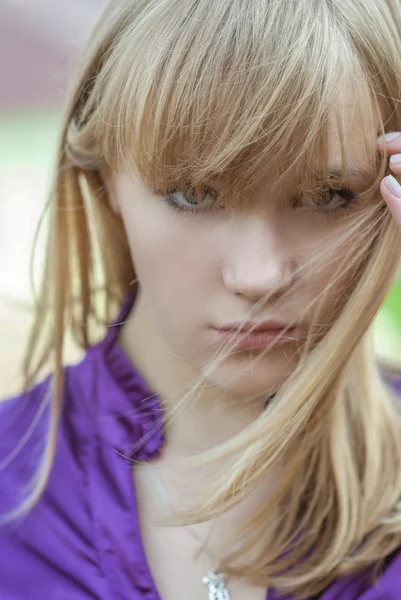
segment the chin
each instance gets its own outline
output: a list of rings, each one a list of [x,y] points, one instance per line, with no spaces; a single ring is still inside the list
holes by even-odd
[[[295,368],[294,362],[281,352],[276,351],[270,353],[259,360],[255,359],[252,360],[250,356],[242,357],[238,354],[227,359],[224,362],[217,366],[214,372],[209,374],[207,378],[208,382],[213,385],[236,397],[263,396],[273,393],[280,387]]]

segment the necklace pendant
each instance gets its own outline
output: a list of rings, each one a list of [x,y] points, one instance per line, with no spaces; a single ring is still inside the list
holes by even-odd
[[[226,586],[226,579],[223,574],[216,571],[210,571],[203,577],[202,582],[208,587],[209,600],[231,600],[229,592]]]

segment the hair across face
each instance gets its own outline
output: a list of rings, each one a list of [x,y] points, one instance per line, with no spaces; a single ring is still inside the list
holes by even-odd
[[[241,261],[231,253],[225,263],[216,251],[208,262],[206,250],[216,246],[210,231],[216,231],[222,249],[225,233],[213,225],[225,216],[234,232],[233,222],[255,212],[260,222],[266,221],[266,211],[282,214],[279,230],[285,232],[277,248],[265,243],[265,265],[286,261],[297,266],[297,286],[272,306],[266,303],[275,285],[280,290],[281,282],[268,282],[260,269],[257,298],[254,292],[237,304],[243,285],[230,286],[236,301],[206,315],[204,321],[222,326],[222,311],[234,321],[244,320],[258,302],[257,319],[273,315],[304,321],[304,329],[314,330],[319,339],[338,314],[358,280],[383,220],[377,189],[384,167],[376,152],[376,138],[385,118],[389,122],[392,107],[382,100],[381,88],[368,69],[375,69],[364,57],[374,52],[374,42],[357,32],[358,12],[329,2],[285,2],[198,2],[162,4],[146,2],[136,18],[126,22],[105,58],[88,100],[73,123],[79,133],[69,142],[90,140],[97,154],[116,175],[124,173],[138,184],[123,192],[125,224],[136,274],[143,289],[154,289],[150,302],[157,305],[174,352],[193,357],[202,356],[201,369],[204,373],[215,354],[206,339],[207,351],[197,346],[190,348],[181,337],[194,341],[201,335],[188,335],[202,311],[195,308],[194,297],[205,306],[197,290],[203,271],[211,277],[218,262],[222,272],[251,272],[255,259],[242,252]],[[267,358],[275,378],[267,378],[266,360],[258,364],[265,374],[257,386],[254,365],[252,382],[239,387],[237,363],[219,381],[248,393],[279,386],[296,365],[287,350],[278,354],[284,363],[275,365],[272,352]],[[204,203],[205,191],[214,196],[212,210],[195,215],[195,206],[187,207],[187,214],[168,218],[162,235],[157,218],[165,213],[153,212],[154,192],[161,198],[170,198],[169,207],[180,211],[175,198],[190,198],[193,205]],[[169,259],[169,269],[157,276],[160,256],[181,256],[180,260]],[[180,277],[188,265],[186,294],[180,294]],[[138,201],[138,185],[147,191],[148,205]],[[244,247],[256,249],[254,229]],[[205,280],[201,280],[207,299],[214,295]],[[157,24],[158,44],[149,44]],[[300,346],[295,343],[292,354],[299,356]],[[169,284],[169,303],[162,291]],[[227,247],[241,246],[238,238]],[[155,258],[143,264],[140,257]],[[218,191],[211,186],[211,182],[218,182]],[[354,195],[357,201],[344,205]],[[268,226],[262,235],[268,241]],[[223,301],[214,296],[217,307]],[[348,209],[335,212],[335,206]]]
[[[138,276],[154,300],[169,282],[156,259],[167,251],[173,256],[175,300],[189,290],[178,287],[180,261],[193,256],[199,271],[202,265],[197,239],[206,246],[208,272],[198,271],[216,295],[216,319],[239,318],[251,308],[271,309],[272,285],[250,288],[244,277],[244,259],[255,267],[257,251],[276,254],[269,266],[281,267],[288,258],[299,265],[300,296],[286,288],[287,315],[299,317],[312,306],[307,329],[316,331],[319,344],[305,343],[305,352],[264,414],[234,440],[207,458],[217,460],[238,457],[191,517],[208,519],[255,488],[280,457],[285,459],[278,487],[247,525],[242,551],[261,543],[264,551],[249,564],[238,567],[234,556],[228,566],[250,579],[307,597],[317,594],[336,576],[376,564],[401,541],[400,508],[396,506],[401,486],[401,448],[399,419],[379,375],[369,342],[368,329],[396,272],[401,248],[400,237],[376,190],[386,168],[386,157],[377,158],[376,134],[401,129],[401,19],[398,1],[384,0],[115,0],[108,3],[89,41],[67,107],[52,202],[52,218],[46,275],[27,359],[27,380],[31,379],[50,355],[54,360],[53,428],[38,486],[23,507],[31,505],[44,487],[54,451],[62,385],[62,351],[66,322],[83,348],[93,341],[93,324],[108,320],[114,302],[118,302]],[[218,188],[216,210],[194,214],[174,212],[171,203],[204,198],[205,186]],[[120,182],[119,200],[124,195],[123,219],[112,211],[100,170],[109,169]],[[315,213],[328,198],[337,208],[351,193],[358,198],[342,212]],[[146,246],[143,224],[152,230],[160,228],[159,249]],[[175,306],[157,304],[169,337],[168,318]],[[226,274],[224,286],[208,279],[210,273]],[[238,252],[233,239],[236,225],[244,252]],[[184,265],[194,292],[195,277],[187,260]],[[330,326],[320,340],[321,315]],[[105,299],[105,309],[99,312],[99,287]],[[275,310],[283,306],[275,295]]]
[[[277,390],[295,368],[307,336],[314,324],[317,339],[321,339],[346,301],[349,290],[355,283],[356,273],[343,267],[353,262],[362,252],[367,253],[380,217],[380,202],[376,193],[366,197],[369,169],[364,155],[360,123],[353,121],[347,125],[347,151],[353,166],[342,187],[338,188],[336,183],[316,197],[300,192],[294,180],[273,189],[267,185],[247,193],[245,202],[238,208],[221,205],[219,196],[225,182],[210,179],[200,198],[195,191],[173,190],[167,195],[149,190],[132,170],[114,175],[113,202],[121,212],[140,289],[134,316],[126,326],[125,339],[130,338],[137,348],[136,354],[144,352],[145,344],[151,346],[152,365],[147,365],[147,379],[165,395],[162,370],[168,372],[168,379],[183,379],[184,364],[194,375],[203,373],[217,394],[223,390],[238,397],[263,396]],[[289,334],[289,343],[246,350],[221,343],[224,328],[234,324],[239,329],[250,321],[261,323],[271,319],[297,328]],[[337,132],[331,130],[329,140],[329,161],[331,173],[341,172],[341,148]],[[359,249],[352,242],[357,234]],[[220,361],[212,362],[220,354]]]

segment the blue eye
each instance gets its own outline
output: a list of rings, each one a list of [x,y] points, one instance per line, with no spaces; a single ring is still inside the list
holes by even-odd
[[[174,189],[169,191],[164,200],[173,208],[179,211],[186,211],[197,212],[210,210],[216,203],[217,192],[211,188],[206,186],[203,189],[202,197],[197,196],[195,188],[190,189],[189,193]]]

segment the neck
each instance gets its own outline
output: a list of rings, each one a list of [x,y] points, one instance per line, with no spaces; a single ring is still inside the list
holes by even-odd
[[[182,399],[190,392],[192,384],[200,378],[200,372],[192,364],[169,348],[158,327],[149,308],[144,301],[142,294],[138,292],[134,308],[120,332],[120,345],[135,367],[141,374],[150,389],[157,394],[168,418],[165,423],[166,450],[167,454],[184,458],[212,448],[235,436],[259,416],[263,409],[265,397],[249,402],[212,385],[203,385],[188,402],[181,403]]]

